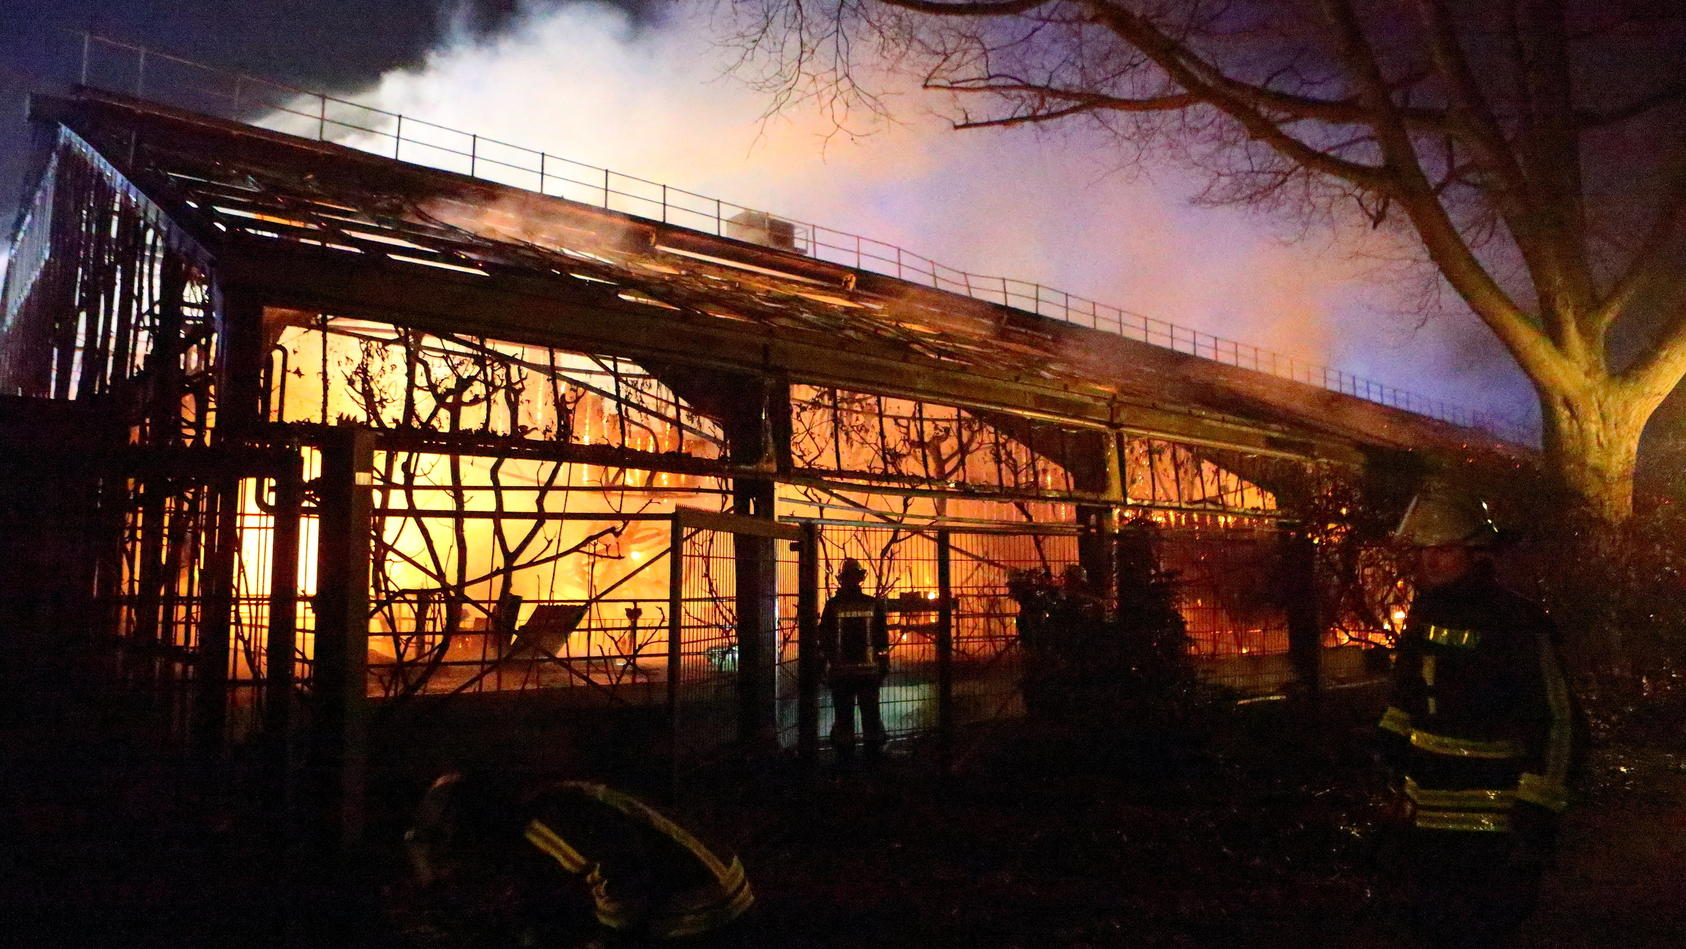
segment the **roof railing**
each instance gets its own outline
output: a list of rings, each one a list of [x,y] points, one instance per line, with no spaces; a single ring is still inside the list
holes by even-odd
[[[301,137],[338,144],[387,157],[726,237],[745,220],[769,220],[765,211],[296,86],[221,68],[91,33],[81,33],[80,83]],[[1485,432],[1517,444],[1535,444],[1535,431],[1526,422],[1500,413],[1476,411],[1319,364],[1203,332],[1033,282],[969,273],[882,241],[812,223],[777,217],[793,234],[793,249],[819,260],[876,273],[1118,335],[1171,350],[1307,384]]]

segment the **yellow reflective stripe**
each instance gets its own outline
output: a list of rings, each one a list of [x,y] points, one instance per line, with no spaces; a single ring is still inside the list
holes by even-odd
[[[1515,795],[1517,800],[1526,801],[1559,812],[1566,809],[1569,802],[1566,788],[1562,784],[1553,782],[1541,775],[1532,773],[1526,773],[1521,776]]]
[[[714,929],[742,915],[754,902],[754,895],[747,882],[741,864],[735,857],[728,871],[737,882],[732,888],[724,892],[712,886],[695,889],[671,900],[657,911],[645,914],[643,904],[612,899],[606,895],[600,879],[595,871],[590,879],[595,885],[593,891],[596,902],[596,918],[604,925],[617,930],[632,929],[641,923],[644,933],[657,938],[675,938],[697,934]]]
[[[1426,698],[1426,709],[1429,716],[1437,715],[1437,699],[1432,691],[1434,687],[1437,668],[1437,657],[1433,655],[1423,655],[1420,662],[1420,672],[1423,682],[1429,693]]]
[[[1436,754],[1458,757],[1490,759],[1519,758],[1524,752],[1523,746],[1518,742],[1512,740],[1482,741],[1438,735],[1413,728],[1409,736],[1410,744],[1414,747]]]
[[[1418,809],[1413,819],[1416,826],[1423,829],[1460,831],[1505,832],[1511,830],[1511,819],[1508,812],[1481,810]]]
[[[741,865],[735,858],[732,867],[739,882],[737,886],[725,894],[713,893],[699,894],[691,899],[677,912],[660,915],[652,919],[648,928],[651,935],[661,938],[675,938],[703,933],[728,923],[744,913],[754,902],[754,897],[744,877]],[[694,910],[689,907],[704,904]]]
[[[588,865],[588,861],[577,851],[545,824],[535,819],[529,822],[524,831],[524,837],[541,851],[554,858],[570,873],[582,873]]]
[[[1572,711],[1568,688],[1550,636],[1543,629],[1537,634],[1542,678],[1550,716],[1544,759],[1544,772],[1541,777],[1560,797],[1567,783],[1572,739]]]
[[[608,927],[618,930],[631,930],[637,927],[644,918],[647,910],[647,900],[641,896],[630,900],[620,900],[610,897],[607,892],[607,883],[599,867],[594,867],[586,879],[592,894],[595,905],[595,915],[599,922]]]
[[[723,864],[717,856],[686,830],[637,799],[604,785],[582,782],[565,782],[565,786],[573,788],[635,819],[640,820],[677,842],[706,866],[716,881],[716,885],[699,888],[669,904],[669,911],[647,919],[644,926],[650,935],[660,938],[674,938],[708,931],[736,918],[753,904],[754,896],[740,860],[734,856],[729,865]],[[648,909],[643,903],[617,900],[608,897],[600,873],[594,869],[588,880],[592,887],[598,920],[606,926],[620,930],[635,927]]]
[[[1432,625],[1426,627],[1424,637],[1428,642],[1451,647],[1473,649],[1481,642],[1481,636],[1477,631],[1468,629],[1456,629]]]
[[[1518,794],[1509,790],[1483,789],[1461,789],[1457,790],[1427,789],[1420,787],[1414,779],[1408,777],[1405,782],[1405,793],[1410,800],[1422,807],[1448,809],[1477,810],[1503,810],[1511,807]]]
[[[1395,706],[1389,706],[1385,711],[1378,725],[1380,729],[1392,732],[1408,738],[1411,732],[1411,719],[1410,714]]]
[[[582,782],[567,782],[573,787],[629,816],[642,820],[677,842],[698,858],[710,871],[716,880],[723,881],[728,877],[728,868],[705,846],[698,841],[687,831],[641,801],[607,786]]]

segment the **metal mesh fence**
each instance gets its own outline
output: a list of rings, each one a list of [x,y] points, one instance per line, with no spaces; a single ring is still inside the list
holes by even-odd
[[[737,536],[730,532],[706,528],[688,528],[681,524],[675,527],[676,544],[683,554],[671,603],[674,615],[669,646],[669,696],[675,766],[707,757],[732,744],[738,735],[739,621],[737,603]]]
[[[887,734],[891,739],[935,731],[944,718],[943,678],[948,677],[948,720],[959,725],[1022,715],[1021,662],[1017,639],[1017,606],[1008,592],[1008,579],[1017,571],[1046,571],[1055,576],[1077,561],[1076,532],[1017,524],[1009,531],[963,530],[830,522],[820,526],[819,568],[822,601],[836,592],[836,569],[846,557],[860,560],[870,573],[864,588],[885,601],[890,645],[889,668],[880,692],[880,706]],[[796,605],[798,564],[780,563],[778,727],[782,744],[790,747],[798,742],[799,691]],[[835,721],[830,694],[822,688],[818,697],[819,735],[829,735]],[[939,645],[944,624],[951,630],[951,649],[945,656]],[[946,570],[939,535],[947,533]]]
[[[167,744],[186,745],[196,729],[213,729],[223,741],[239,744],[256,736],[265,727],[271,704],[285,701],[285,690],[310,688],[314,556],[300,555],[300,537],[314,542],[316,519],[293,508],[277,508],[273,479],[250,477],[234,480],[143,477],[129,481],[116,557],[106,584],[105,606],[113,624],[117,669],[128,690],[150,695],[157,736]],[[277,543],[283,518],[292,520],[284,543]],[[291,610],[290,622],[277,623],[276,608]],[[293,558],[283,570],[280,557]]]
[[[1276,532],[1263,529],[1246,531],[1234,528],[1224,531],[1165,531],[1160,540],[1160,568],[1177,573],[1179,605],[1191,643],[1190,654],[1200,676],[1207,681],[1250,694],[1275,692],[1296,676],[1289,656],[1288,619],[1280,591],[1285,569],[1281,540]]]

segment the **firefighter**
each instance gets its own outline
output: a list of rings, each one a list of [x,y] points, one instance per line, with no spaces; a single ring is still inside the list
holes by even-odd
[[[855,707],[859,705],[864,751],[869,762],[880,760],[886,739],[879,704],[881,686],[888,670],[889,645],[885,606],[881,599],[863,592],[862,584],[868,573],[857,559],[845,559],[837,572],[838,590],[825,605],[819,625],[820,650],[826,666],[826,680],[833,698],[834,722],[830,737],[840,765],[852,762],[855,751]]]
[[[487,776],[452,772],[438,778],[424,795],[405,843],[410,864],[430,908],[454,915],[444,926],[470,930],[495,945],[685,944],[731,945],[746,928],[739,920],[755,901],[739,859],[719,856],[684,828],[632,795],[601,784],[563,780],[521,799]]]
[[[1444,488],[1430,488],[1413,499],[1395,536],[1417,550],[1418,590],[1398,646],[1391,700],[1379,724],[1383,755],[1401,799],[1391,867],[1421,945],[1499,946],[1533,909],[1559,815],[1568,804],[1568,780],[1578,741],[1578,715],[1561,666],[1552,625],[1542,609],[1495,581],[1493,558],[1500,536],[1482,502]]]

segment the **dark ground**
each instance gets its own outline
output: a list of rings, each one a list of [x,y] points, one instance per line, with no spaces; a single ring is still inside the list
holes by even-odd
[[[759,898],[752,946],[897,947],[1271,946],[1388,947],[1405,945],[1384,921],[1388,895],[1366,868],[1375,829],[1366,747],[1372,703],[1355,694],[1317,719],[1283,702],[1250,706],[1218,727],[1203,747],[1122,747],[1012,722],[963,736],[954,774],[942,775],[931,747],[904,747],[878,771],[822,770],[809,782],[789,763],[693,781],[677,809],[689,823],[741,853]],[[69,803],[12,823],[5,945],[150,946],[361,945],[392,949],[475,945],[467,935],[417,924],[412,892],[396,879],[396,820],[377,821],[372,845],[353,872],[306,871],[289,884],[275,845],[235,823],[174,830],[104,820]],[[1590,769],[1587,800],[1566,821],[1559,864],[1546,884],[1546,904],[1524,932],[1523,947],[1668,947],[1686,945],[1686,764],[1678,708],[1604,732]]]

